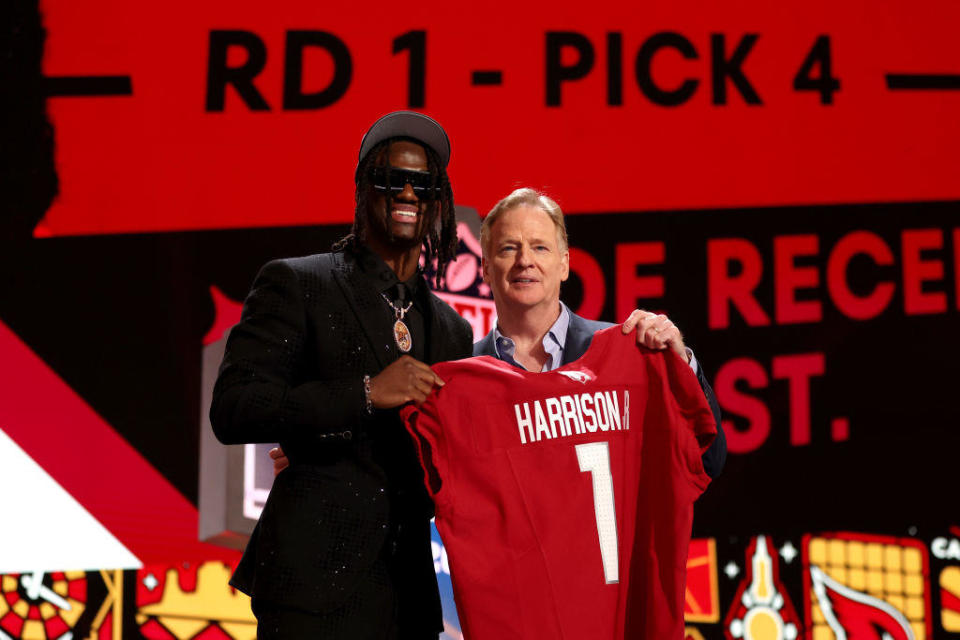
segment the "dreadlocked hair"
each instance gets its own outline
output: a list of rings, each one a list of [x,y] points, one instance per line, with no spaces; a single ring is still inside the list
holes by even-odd
[[[332,247],[333,252],[349,248],[355,248],[366,239],[367,214],[372,186],[370,173],[382,151],[388,148],[390,144],[399,140],[408,140],[422,146],[427,156],[428,170],[432,178],[432,187],[440,192],[440,197],[428,205],[432,207],[439,207],[437,222],[431,225],[423,241],[423,254],[428,265],[436,258],[437,262],[435,277],[436,288],[440,287],[448,265],[456,256],[458,241],[456,230],[456,216],[451,185],[445,169],[441,164],[435,151],[417,140],[403,137],[385,140],[371,149],[360,163],[355,194],[355,215],[350,233],[336,242]],[[392,194],[388,189],[386,205],[388,212],[392,205]],[[388,185],[390,178],[390,167],[388,162],[385,168],[387,173],[386,178]]]

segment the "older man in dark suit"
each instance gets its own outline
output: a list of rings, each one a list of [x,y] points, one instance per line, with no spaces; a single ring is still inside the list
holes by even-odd
[[[560,300],[560,285],[569,276],[569,256],[563,212],[554,200],[529,188],[516,190],[496,204],[484,220],[481,229],[484,280],[491,286],[498,314],[497,325],[489,334],[474,345],[473,356],[492,356],[531,371],[550,371],[580,358],[588,348],[595,332],[612,324],[584,319],[571,312]],[[653,349],[672,349],[694,369],[717,422],[717,437],[703,456],[705,471],[712,477],[719,475],[726,457],[726,445],[720,419],[720,411],[714,394],[692,352],[685,346],[680,330],[665,316],[636,309],[623,324],[624,334],[636,329],[637,343]]]
[[[427,364],[470,356],[470,326],[430,291],[417,266],[423,250],[428,261],[436,255],[441,273],[456,251],[454,202],[445,169],[450,149],[446,133],[433,119],[411,112],[394,112],[375,122],[362,141],[356,175],[356,207],[353,231],[330,253],[271,262],[262,268],[245,302],[241,322],[231,331],[213,397],[210,422],[222,443],[281,442],[291,467],[279,475],[231,584],[251,596],[260,638],[389,639],[435,639],[443,625],[430,543],[429,522],[432,510],[414,449],[398,418],[396,407],[409,401],[422,401],[439,381]]]

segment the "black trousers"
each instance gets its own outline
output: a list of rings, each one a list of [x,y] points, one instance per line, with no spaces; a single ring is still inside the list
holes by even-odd
[[[396,597],[393,584],[384,561],[378,561],[372,568],[370,575],[340,608],[323,614],[318,614],[288,607],[258,598],[253,598],[251,604],[253,612],[257,619],[257,640],[296,640],[300,639],[345,640],[438,640],[436,632],[424,634],[422,630],[413,631],[402,629],[398,621]]]
[[[395,620],[385,616],[383,611],[359,612],[353,606],[346,610],[337,610],[321,615],[296,609],[287,608],[271,603],[254,600],[252,604],[254,613],[257,618],[257,640],[294,640],[301,639],[346,640],[350,639],[365,640],[400,640]]]

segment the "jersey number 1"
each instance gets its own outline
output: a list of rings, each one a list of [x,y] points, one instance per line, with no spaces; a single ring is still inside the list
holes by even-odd
[[[591,472],[596,520],[604,575],[607,584],[618,584],[618,547],[614,495],[608,442],[596,442],[576,445],[575,448],[581,472]]]

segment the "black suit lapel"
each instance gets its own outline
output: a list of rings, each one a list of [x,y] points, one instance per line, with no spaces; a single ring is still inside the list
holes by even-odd
[[[334,254],[335,266],[333,272],[334,278],[341,289],[344,297],[354,313],[370,344],[372,350],[381,367],[385,367],[396,359],[396,348],[390,339],[392,332],[393,319],[387,307],[382,303],[380,294],[362,275],[351,259],[345,259],[342,254]]]
[[[449,360],[448,353],[452,330],[440,305],[448,306],[449,305],[434,294],[428,294],[429,309],[425,322],[428,337],[427,360],[428,364]]]

